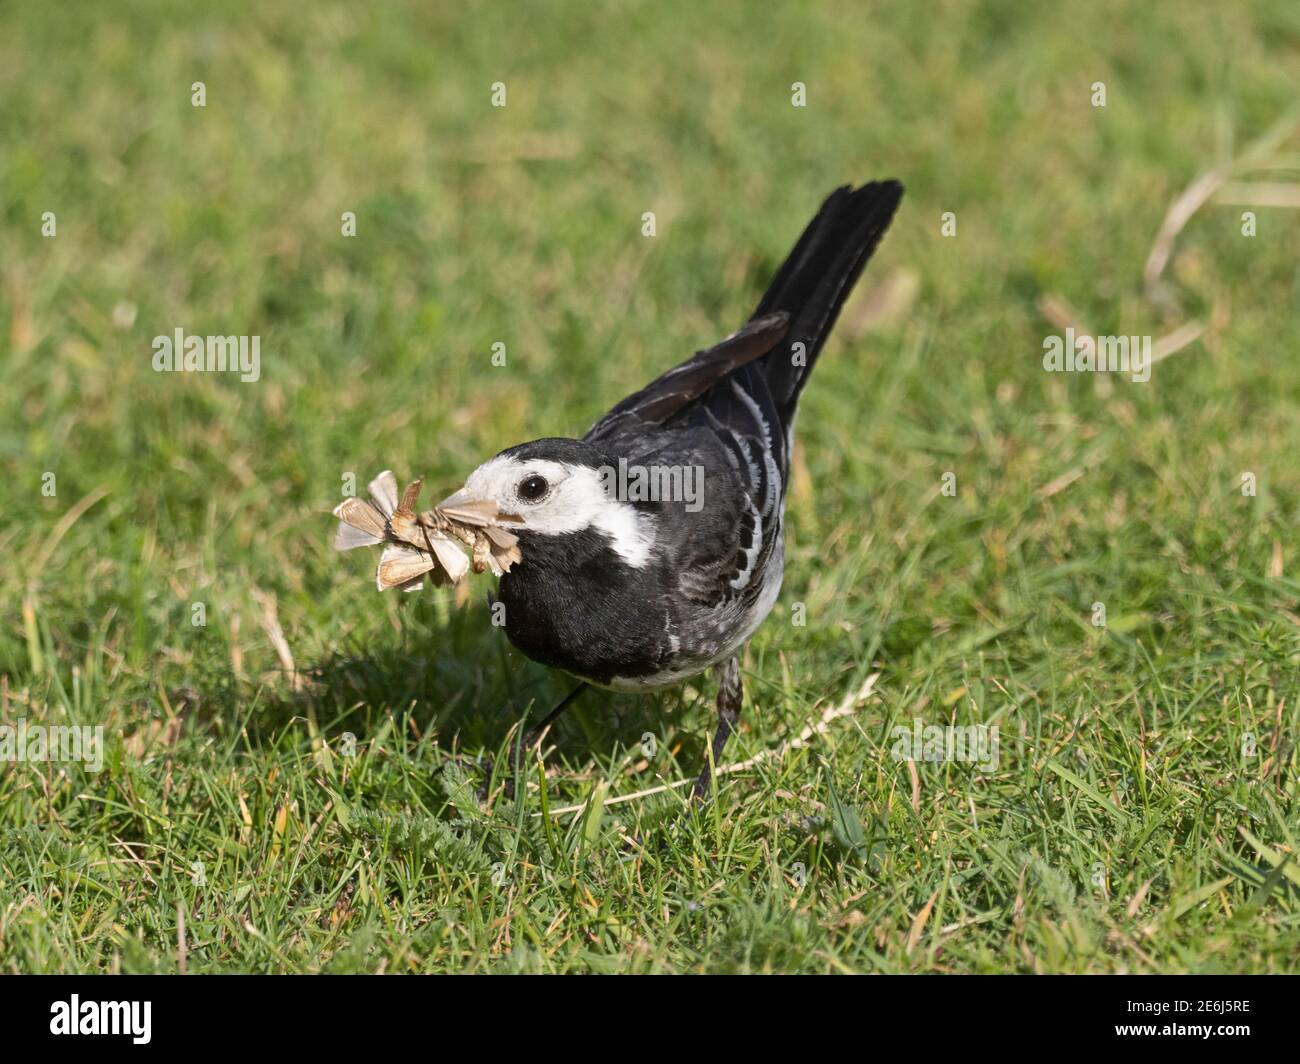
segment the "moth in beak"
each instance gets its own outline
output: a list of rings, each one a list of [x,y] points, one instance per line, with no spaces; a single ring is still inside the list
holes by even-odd
[[[462,490],[450,496],[425,515],[440,523],[445,523],[449,531],[472,548],[473,557],[472,568],[476,574],[489,569],[498,577],[509,571],[510,567],[522,560],[517,537],[501,525],[505,524],[524,527],[524,519],[518,515],[503,513],[494,500],[475,499]]]
[[[471,567],[461,544],[472,548],[474,572],[492,571],[499,576],[522,559],[515,536],[500,525],[522,523],[517,516],[499,513],[496,503],[462,499],[458,493],[430,511],[416,512],[422,481],[421,477],[409,484],[399,499],[395,475],[386,469],[367,485],[370,498],[348,498],[332,511],[340,521],[333,546],[340,551],[384,543],[376,574],[377,588],[382,591],[395,587],[408,592],[420,589],[426,576],[436,585],[457,584]]]

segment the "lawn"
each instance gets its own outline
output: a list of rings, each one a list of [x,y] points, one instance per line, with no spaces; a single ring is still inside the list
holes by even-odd
[[[6,4],[0,75],[0,724],[102,726],[103,767],[74,761],[0,762],[0,971],[171,972],[1276,972],[1300,968],[1300,109],[1300,9],[1290,0],[1230,4],[1026,3],[564,4],[530,12],[502,5],[287,3],[56,5]],[[497,449],[538,436],[579,435],[618,398],[741,324],[802,227],[833,186],[897,176],[908,195],[804,394],[782,598],[746,651],[744,721],[709,805],[683,806],[713,724],[713,683],[703,679],[662,697],[585,695],[521,770],[512,798],[503,784],[519,719],[547,711],[569,682],[519,656],[491,623],[484,576],[454,592],[376,593],[372,556],[329,549],[341,492],[389,466],[440,498]],[[1152,337],[1151,376],[1045,372],[1044,342],[1066,331]],[[154,372],[154,339],[177,331],[260,337],[259,374]],[[897,755],[896,727],[996,727],[996,761],[913,761]]]

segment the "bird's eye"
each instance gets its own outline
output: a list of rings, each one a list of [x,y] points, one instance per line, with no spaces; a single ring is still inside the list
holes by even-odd
[[[517,494],[523,501],[534,502],[540,500],[549,491],[549,485],[545,478],[539,475],[533,474],[523,479],[517,486]]]

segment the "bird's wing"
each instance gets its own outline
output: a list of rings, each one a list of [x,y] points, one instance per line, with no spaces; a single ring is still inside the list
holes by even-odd
[[[789,326],[788,314],[781,312],[754,317],[745,327],[713,347],[702,351],[614,407],[585,437],[633,464],[660,465],[692,461],[703,460],[708,470],[705,512],[690,515],[689,526],[704,546],[678,568],[684,594],[698,602],[719,603],[756,594],[762,570],[779,538],[787,443],[759,361],[783,341]],[[715,512],[726,516],[715,529],[710,517]]]
[[[771,433],[771,422],[760,413],[758,405],[749,397],[738,382],[717,389],[710,401],[694,417],[704,423],[700,429],[711,434],[725,455],[735,482],[739,487],[734,504],[736,515],[734,546],[730,553],[730,562],[719,590],[721,599],[752,602],[762,593],[766,568],[780,542],[784,509],[784,482],[781,470],[783,440],[780,432]],[[723,391],[731,393],[743,410],[727,421],[720,420],[713,411]],[[743,427],[745,419],[752,419],[752,430]]]
[[[762,573],[779,539],[781,516],[779,480],[771,453],[765,453],[762,442],[715,421],[700,424],[634,428],[635,417],[627,414],[623,432],[614,432],[605,444],[612,459],[625,459],[629,468],[682,470],[683,483],[691,483],[698,493],[695,498],[633,503],[653,516],[657,549],[675,578],[680,600],[697,608],[713,608],[752,601],[762,591]]]
[[[719,381],[771,351],[787,333],[790,316],[783,311],[756,317],[738,331],[712,347],[695,353],[692,357],[662,375],[644,388],[621,401],[590,429],[586,436],[587,441],[599,442],[629,414],[643,424],[662,425],[696,401]]]

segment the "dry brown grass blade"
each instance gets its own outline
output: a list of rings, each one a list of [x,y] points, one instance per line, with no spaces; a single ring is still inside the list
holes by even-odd
[[[1072,328],[1077,335],[1093,335],[1082,321],[1081,315],[1065,298],[1055,293],[1043,293],[1038,297],[1036,304],[1038,311],[1049,323],[1062,332]]]
[[[1216,168],[1200,176],[1170,205],[1162,222],[1145,264],[1143,275],[1145,285],[1149,293],[1156,291],[1162,274],[1169,261],[1177,237],[1196,212],[1216,193],[1229,178],[1231,172],[1226,168]]]
[[[278,602],[273,594],[254,587],[251,592],[261,611],[260,623],[273,647],[291,688],[296,691],[306,686],[306,681],[297,670],[292,653],[278,618]]]
[[[1276,169],[1279,162],[1278,149],[1295,131],[1300,122],[1300,105],[1296,105],[1283,114],[1267,132],[1247,146],[1235,159],[1218,165],[1199,176],[1169,207],[1158,231],[1144,268],[1144,283],[1149,295],[1156,296],[1160,293],[1160,279],[1172,255],[1174,243],[1183,229],[1199,209],[1212,198],[1223,194],[1230,180],[1251,172]],[[1244,187],[1235,182],[1231,187],[1233,195],[1250,194],[1237,191]],[[1255,192],[1254,195],[1267,195],[1267,192]],[[1264,190],[1280,186],[1262,186]]]
[[[929,919],[938,896],[940,888],[936,888],[925,904],[912,922],[905,944],[905,950],[909,955],[914,951],[919,942],[920,938]]]
[[[1155,341],[1152,347],[1151,364],[1155,364],[1181,350],[1197,340],[1205,333],[1206,327],[1203,322],[1191,321],[1183,324],[1170,333]]]
[[[1300,184],[1288,183],[1254,182],[1231,182],[1222,186],[1215,197],[1215,202],[1227,205],[1261,207],[1300,208]]]
[[[61,540],[73,525],[88,509],[107,495],[108,489],[102,486],[94,489],[72,506],[58,521],[49,536],[45,537],[31,567],[29,579],[34,580],[38,574],[42,572],[50,560]]]

